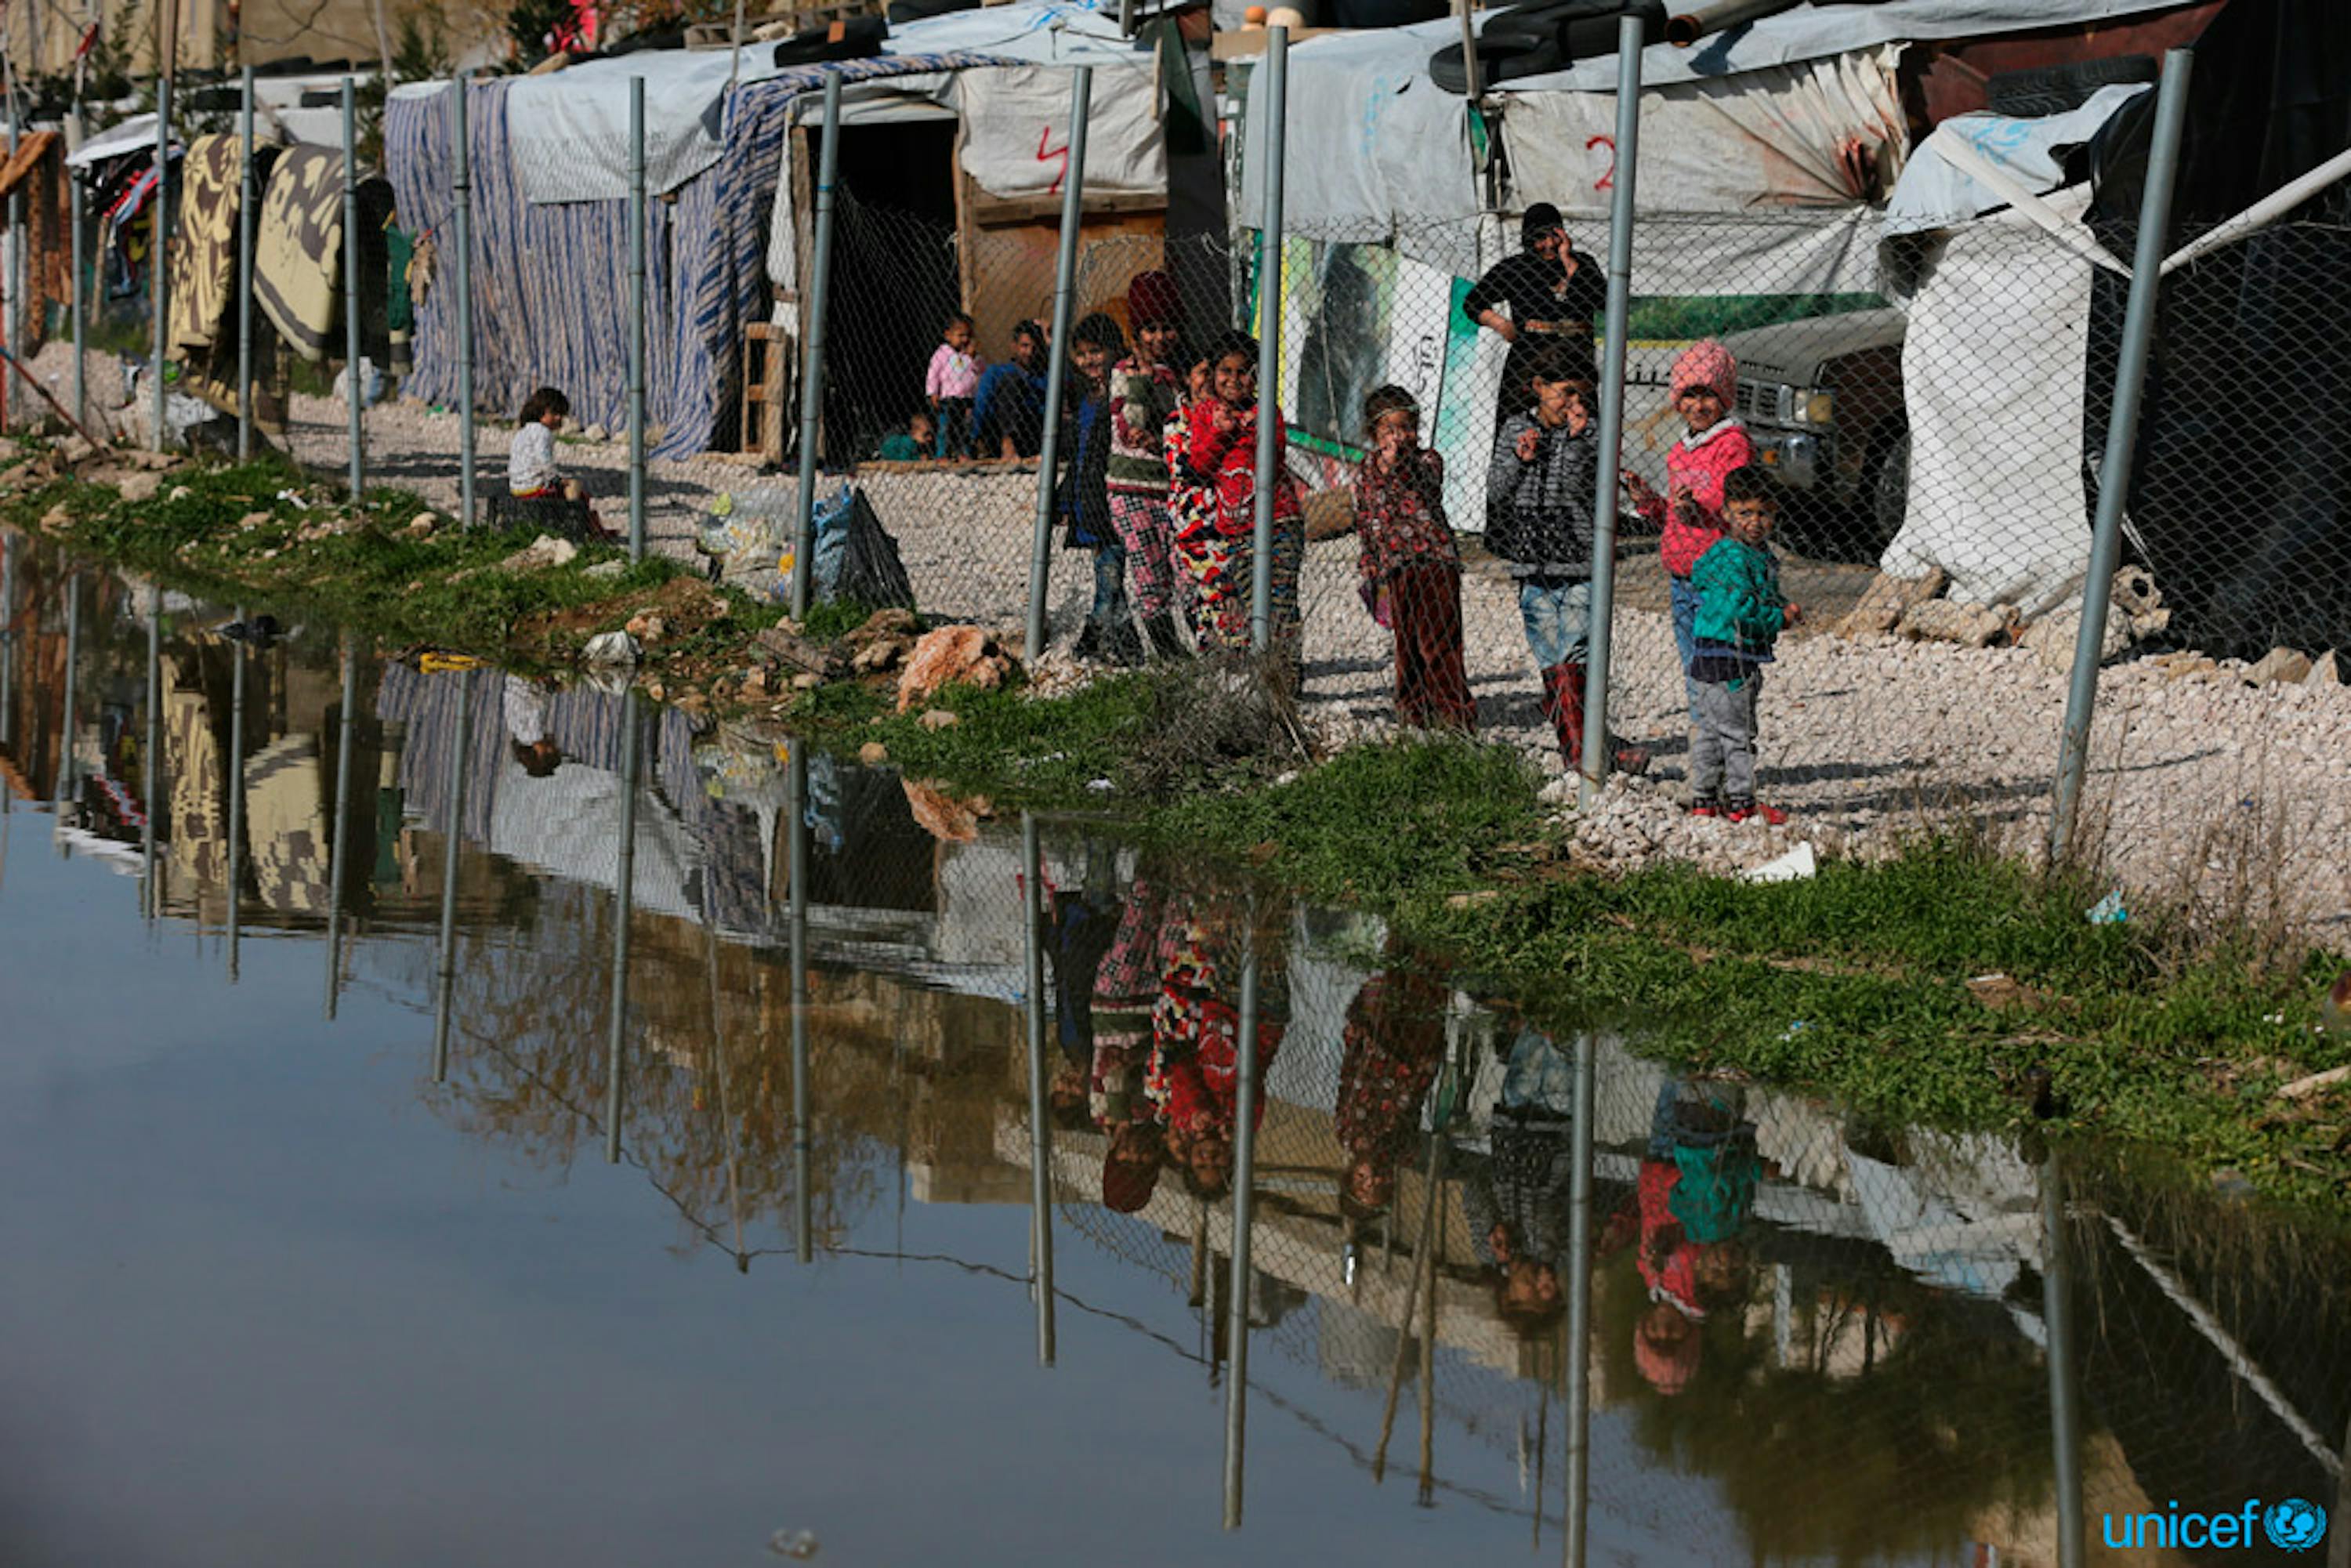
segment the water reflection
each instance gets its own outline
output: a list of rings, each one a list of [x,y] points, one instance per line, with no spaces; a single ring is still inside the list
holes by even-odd
[[[416,1092],[435,1118],[516,1167],[571,1176],[601,1147],[674,1224],[677,1247],[716,1249],[736,1271],[785,1253],[831,1270],[886,1260],[919,1295],[925,1257],[1029,1295],[1015,1331],[942,1322],[962,1354],[1027,1361],[1031,1312],[1036,1356],[1129,1431],[1191,1423],[1202,1469],[1176,1490],[1246,1539],[1295,1510],[1303,1444],[1362,1474],[1319,1505],[1337,1516],[1392,1492],[1475,1531],[1498,1520],[1570,1562],[2088,1561],[2102,1516],[2291,1495],[2335,1500],[2351,1406],[2350,1257],[2338,1236],[2277,1225],[2010,1139],[1865,1126],[1810,1098],[1641,1061],[1612,1036],[1562,1036],[1403,950],[1375,922],[1217,883],[1177,856],[1142,855],[1082,825],[990,823],[938,791],[597,691],[350,656],[308,628],[266,647],[223,639],[221,613],[19,550],[0,590],[0,758],[13,804],[53,802],[60,847],[141,873],[141,911],[204,928],[225,914],[231,968],[242,930],[325,935],[330,992],[413,1009]],[[1212,1387],[1224,1433],[1195,1408],[1129,1403],[1163,1360]],[[954,1254],[909,1251],[906,1206],[959,1218]],[[1025,1205],[1026,1257],[986,1222],[998,1205]],[[1088,1426],[1040,1465],[1088,1463],[1100,1439]],[[1221,1508],[1207,1502],[1207,1447],[1221,1451]],[[0,898],[9,931],[34,915]]]

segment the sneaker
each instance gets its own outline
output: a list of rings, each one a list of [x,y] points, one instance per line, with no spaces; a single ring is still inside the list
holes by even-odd
[[[1694,817],[1712,819],[1720,817],[1724,810],[1719,798],[1711,796],[1694,798],[1689,808],[1690,814]]]
[[[1769,826],[1784,825],[1788,820],[1786,813],[1777,809],[1748,800],[1729,806],[1725,813],[1729,821],[1734,823],[1741,823],[1759,818]]]

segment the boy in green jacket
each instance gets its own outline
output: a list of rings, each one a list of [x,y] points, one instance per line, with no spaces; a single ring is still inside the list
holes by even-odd
[[[1758,705],[1763,673],[1782,629],[1800,621],[1801,613],[1781,592],[1776,558],[1768,549],[1778,511],[1771,483],[1760,468],[1748,465],[1727,475],[1723,490],[1727,536],[1708,549],[1697,563],[1690,580],[1701,598],[1695,622],[1695,653],[1688,671],[1697,693],[1691,753],[1692,813],[1742,822],[1755,817],[1775,825],[1787,821],[1783,811],[1758,805],[1753,796]]]

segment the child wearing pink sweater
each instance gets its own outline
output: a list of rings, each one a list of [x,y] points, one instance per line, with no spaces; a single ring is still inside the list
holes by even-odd
[[[1687,672],[1696,654],[1695,621],[1700,598],[1690,579],[1698,559],[1725,536],[1722,510],[1725,477],[1753,461],[1753,446],[1740,423],[1729,413],[1735,401],[1737,369],[1734,358],[1723,345],[1710,339],[1696,343],[1677,359],[1671,373],[1671,397],[1687,429],[1667,454],[1667,492],[1662,497],[1642,478],[1628,472],[1623,477],[1639,515],[1662,529],[1661,558],[1668,574],[1671,619],[1693,724],[1697,715],[1697,689]]]
[[[937,430],[937,456],[956,459],[971,456],[972,411],[984,361],[974,349],[975,327],[971,316],[959,312],[950,317],[926,371],[925,393]]]

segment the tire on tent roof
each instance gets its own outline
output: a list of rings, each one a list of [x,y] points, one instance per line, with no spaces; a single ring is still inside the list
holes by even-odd
[[[875,57],[881,53],[888,32],[888,23],[882,17],[869,16],[847,18],[830,26],[806,29],[775,46],[775,67],[779,69],[814,63]]]
[[[888,23],[893,27],[932,17],[980,7],[981,0],[892,0],[886,11]]]
[[[1534,0],[1493,14],[1478,34],[1480,87],[1570,68],[1579,59],[1607,57],[1616,52],[1620,16],[1629,14],[1641,17],[1645,45],[1662,38],[1667,16],[1661,0]],[[1446,92],[1467,93],[1462,47],[1455,44],[1432,55],[1428,67],[1434,82]]]
[[[2147,55],[2131,55],[1992,74],[1986,83],[1988,105],[1993,113],[2012,118],[2037,118],[2063,113],[2080,108],[2101,89],[2116,84],[2154,83],[2159,74],[2157,59]]]

